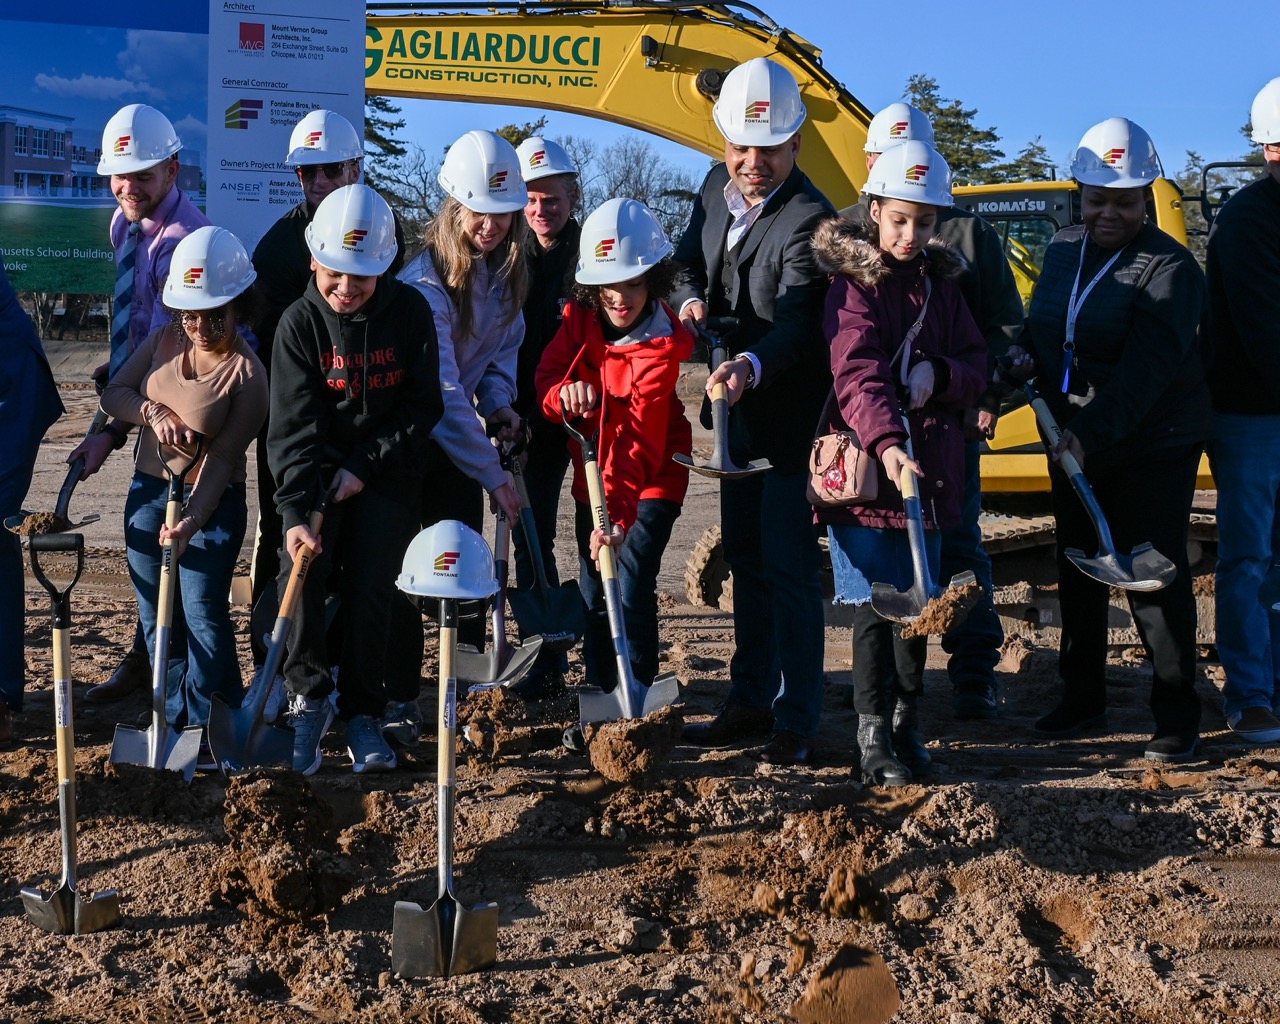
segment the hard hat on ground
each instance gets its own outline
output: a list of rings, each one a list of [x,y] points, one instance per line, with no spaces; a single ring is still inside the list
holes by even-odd
[[[733,145],[753,147],[768,147],[786,143],[801,127],[807,114],[795,79],[787,69],[765,58],[755,58],[733,68],[725,78],[712,112],[714,122],[726,140]]]
[[[583,224],[580,237],[580,251],[575,276],[577,282],[584,285],[606,285],[628,281],[641,276],[675,250],[658,220],[645,204],[631,198],[615,198],[607,201],[589,215]]]
[[[364,184],[353,184],[334,190],[321,202],[305,233],[307,245],[315,261],[332,272],[364,276],[378,276],[386,271],[394,258],[397,247],[393,214],[387,203],[376,191]]]
[[[171,258],[170,271],[163,290],[163,302],[169,309],[196,311],[215,309],[224,305],[247,290],[256,278],[256,272],[242,243],[232,232],[220,227],[208,225],[199,228],[182,238],[175,247]]]
[[[330,163],[340,163],[363,158],[363,148],[354,126],[343,115],[328,110],[318,109],[308,113],[292,130],[289,143],[289,152],[285,159],[285,165],[291,167]]]
[[[952,176],[947,161],[930,145],[921,141],[912,140],[891,146],[882,152],[869,173],[863,192],[875,198],[901,200],[943,207],[952,207],[954,202],[951,192]]]
[[[1145,130],[1127,118],[1113,117],[1094,125],[1083,136],[1070,168],[1072,176],[1079,184],[1113,188],[1131,188],[1148,186],[1164,173],[1153,142]]]
[[[168,118],[153,107],[143,104],[132,104],[122,108],[108,120],[103,132],[100,158],[96,173],[104,176],[136,173],[150,168],[172,156],[181,149],[182,143]]]
[[[462,136],[449,148],[438,176],[439,183],[447,193],[473,212],[484,214],[500,214],[521,210],[529,201],[521,174],[521,164],[515,149],[505,139],[493,132],[475,129]]]
[[[867,131],[867,141],[864,147],[866,153],[882,153],[892,145],[913,140],[923,142],[931,146],[935,145],[934,131],[929,117],[922,111],[907,102],[895,102],[877,113],[870,122]]]
[[[1251,139],[1257,144],[1280,144],[1280,76],[1269,81],[1256,96],[1251,107]]]
[[[402,561],[402,570],[396,581],[397,587],[404,593],[418,597],[464,600],[485,599],[496,592],[499,582],[494,578],[492,555],[484,539],[476,532],[458,521],[443,520],[419,532],[408,546]]]
[[[564,148],[554,141],[537,136],[531,136],[523,141],[516,150],[520,163],[521,174],[526,185],[544,177],[563,174],[577,174],[578,170]]]

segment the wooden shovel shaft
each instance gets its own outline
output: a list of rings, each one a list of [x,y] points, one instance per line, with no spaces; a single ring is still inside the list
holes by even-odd
[[[457,604],[452,599],[442,599],[439,635],[439,716],[437,746],[438,812],[438,877],[440,897],[453,896],[454,793],[456,768],[456,697],[457,679],[454,665],[457,639]]]

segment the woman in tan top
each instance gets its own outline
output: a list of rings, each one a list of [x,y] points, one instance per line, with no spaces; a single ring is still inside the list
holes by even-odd
[[[102,407],[110,416],[144,426],[136,451],[136,470],[124,510],[128,562],[148,646],[154,654],[162,542],[173,536],[179,572],[169,655],[166,718],[174,728],[206,724],[211,696],[218,692],[233,708],[241,702],[242,684],[229,608],[229,588],[246,527],[246,451],[265,419],[270,396],[263,366],[236,327],[249,322],[254,270],[241,243],[227,230],[208,225],[185,237],[176,248],[163,299],[174,314],[173,323],[152,334],[119,370],[103,394]],[[197,433],[203,437],[203,454],[188,474],[182,518],[172,533],[164,526],[168,481],[156,443],[171,447],[165,456],[180,466],[193,450]]]

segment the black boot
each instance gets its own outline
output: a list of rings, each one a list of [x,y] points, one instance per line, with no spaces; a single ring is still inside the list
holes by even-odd
[[[894,787],[909,784],[913,779],[909,769],[895,757],[890,734],[890,722],[882,717],[860,714],[858,728],[858,742],[860,750],[860,767],[864,784]]]
[[[923,742],[919,731],[917,695],[899,694],[896,699],[892,720],[892,746],[897,757],[910,771],[916,777],[923,775],[927,770],[931,762],[931,757]]]

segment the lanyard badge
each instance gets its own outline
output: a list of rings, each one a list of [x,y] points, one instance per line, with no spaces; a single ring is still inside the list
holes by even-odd
[[[1065,337],[1063,346],[1064,356],[1064,370],[1061,390],[1064,394],[1069,392],[1071,374],[1075,360],[1075,337],[1077,320],[1085,301],[1093,289],[1117,261],[1123,252],[1123,248],[1115,253],[1098,272],[1084,289],[1083,293],[1079,293],[1081,276],[1083,271],[1087,239],[1082,238],[1080,258],[1067,310]]]

